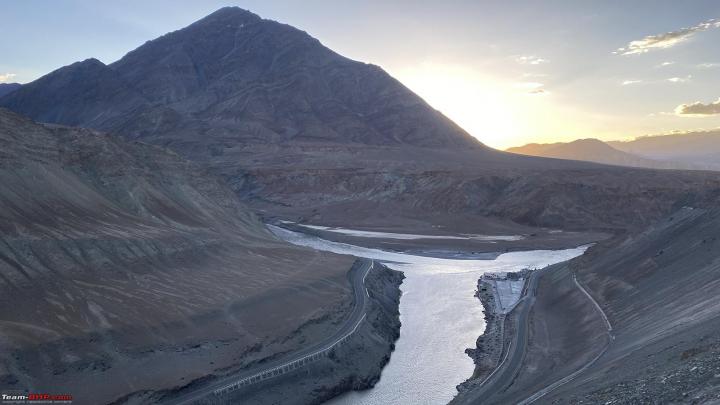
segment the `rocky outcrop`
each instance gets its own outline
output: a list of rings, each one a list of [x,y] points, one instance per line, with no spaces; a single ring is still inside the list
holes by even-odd
[[[495,294],[491,290],[493,287],[484,282],[481,278],[478,282],[478,288],[476,295],[481,302],[483,308],[485,324],[485,328],[482,335],[478,337],[475,348],[468,348],[464,351],[474,360],[475,368],[471,378],[456,387],[462,398],[462,392],[472,389],[474,385],[482,382],[501,364],[504,352],[506,348],[504,345],[508,337],[504,330],[506,321],[506,316],[496,312]]]

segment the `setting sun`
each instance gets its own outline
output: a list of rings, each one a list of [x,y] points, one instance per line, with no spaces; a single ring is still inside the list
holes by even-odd
[[[442,112],[471,134],[490,146],[501,147],[508,145],[508,141],[521,132],[521,120],[513,114],[510,87],[483,77],[477,72],[463,66],[439,65],[426,63],[421,65],[396,72],[400,80],[432,106]]]

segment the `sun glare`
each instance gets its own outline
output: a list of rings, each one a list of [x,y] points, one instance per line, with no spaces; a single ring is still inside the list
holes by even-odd
[[[503,147],[510,144],[520,131],[518,117],[514,117],[509,91],[505,85],[482,77],[478,72],[462,66],[440,65],[424,63],[418,66],[406,68],[395,73],[402,82],[435,108],[439,110],[475,137],[492,147]]]

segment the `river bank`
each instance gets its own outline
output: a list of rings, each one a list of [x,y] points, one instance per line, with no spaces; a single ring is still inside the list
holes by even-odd
[[[330,405],[403,405],[409,403],[446,404],[458,394],[457,385],[471,377],[475,368],[473,361],[464,351],[469,347],[474,347],[485,326],[483,309],[476,296],[478,279],[487,273],[507,273],[529,268],[540,268],[583,254],[585,247],[560,250],[539,250],[505,253],[489,260],[454,259],[413,255],[400,252],[369,248],[320,238],[314,235],[296,232],[270,225],[270,229],[281,238],[292,243],[320,250],[374,259],[395,270],[402,271],[407,277],[401,285],[400,317],[402,330],[391,359],[383,371],[381,379],[373,389],[350,392],[330,401]]]
[[[494,234],[461,233],[459,229],[439,228],[369,228],[358,230],[337,227],[321,226],[275,218],[270,218],[269,222],[286,229],[332,241],[367,248],[427,257],[466,260],[493,260],[503,253],[537,250],[559,250],[581,245],[594,243],[609,238],[609,234],[597,231],[575,232],[517,226],[500,230],[494,230]]]
[[[384,367],[388,362],[400,333],[399,305],[401,292],[400,286],[404,278],[402,273],[377,264],[367,277],[365,283],[369,297],[367,316],[365,320],[347,342],[333,351],[330,355],[296,371],[244,388],[222,398],[219,403],[216,399],[200,403],[215,404],[233,404],[237,403],[263,405],[270,404],[320,404],[345,392],[372,388],[377,382]]]
[[[473,359],[475,365],[475,369],[471,378],[461,384],[457,387],[459,394],[471,388],[478,382],[485,380],[496,368],[502,360],[503,348],[504,326],[505,316],[496,311],[496,295],[492,290],[492,286],[481,278],[478,282],[478,288],[476,296],[480,301],[483,307],[484,317],[486,327],[482,335],[478,337],[475,348],[469,348],[465,350],[468,356]]]
[[[524,269],[518,272],[511,272],[500,275],[485,274],[478,280],[476,296],[480,301],[484,309],[486,328],[482,335],[478,337],[475,348],[469,348],[465,351],[473,360],[475,367],[472,377],[457,386],[459,395],[455,398],[456,402],[462,398],[464,393],[481,386],[500,366],[504,361],[514,333],[514,322],[516,315],[513,310],[527,292],[527,283],[531,270]],[[507,283],[515,283],[516,292],[508,292]],[[505,284],[501,289],[500,284]]]

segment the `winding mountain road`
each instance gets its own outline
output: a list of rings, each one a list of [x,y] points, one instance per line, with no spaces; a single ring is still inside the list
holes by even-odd
[[[527,351],[530,311],[536,300],[536,296],[539,279],[539,271],[534,271],[530,276],[526,285],[525,294],[514,310],[518,316],[514,316],[516,333],[507,347],[503,347],[503,359],[493,372],[486,379],[480,387],[470,393],[464,398],[464,402],[469,404],[482,403],[484,399],[495,393],[503,392],[512,384],[520,371]],[[532,403],[561,386],[571,381],[597,361],[607,351],[609,344],[614,338],[610,322],[601,307],[573,275],[573,279],[577,287],[593,304],[605,322],[609,338],[609,343],[600,353],[576,371],[536,392],[518,404],[525,405]]]
[[[609,319],[599,304],[585,288],[579,283],[575,274],[573,274],[573,280],[576,285],[593,304],[605,322],[609,339],[607,344],[600,353],[576,371],[538,391],[531,396],[517,404],[520,405],[528,405],[532,403],[556,389],[574,379],[581,373],[586,370],[591,366],[606,353],[615,337],[613,333],[613,329]]]
[[[358,259],[350,271],[349,276],[353,290],[354,302],[353,310],[341,327],[334,333],[322,341],[299,350],[291,354],[238,373],[221,378],[211,384],[169,399],[164,403],[182,405],[188,405],[218,392],[232,391],[241,381],[256,378],[269,373],[271,377],[260,379],[265,380],[281,374],[283,370],[293,370],[321,356],[339,344],[356,331],[366,316],[369,293],[365,285],[365,280],[370,271],[374,268],[374,261],[369,259]]]
[[[464,398],[462,402],[470,404],[483,403],[483,400],[493,393],[500,392],[508,388],[511,384],[519,371],[527,349],[529,313],[535,301],[538,282],[538,270],[531,273],[527,283],[524,295],[512,311],[517,311],[516,322],[516,331],[510,343],[507,347],[503,347],[503,360],[490,375],[486,379],[479,388],[475,389]]]

